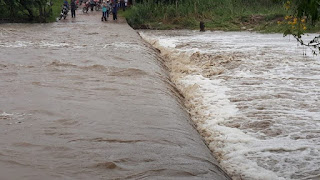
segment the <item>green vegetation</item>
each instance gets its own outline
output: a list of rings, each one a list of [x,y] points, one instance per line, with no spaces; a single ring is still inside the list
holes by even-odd
[[[277,21],[282,20],[286,14],[286,12],[283,6],[283,2],[279,2],[278,0],[173,0],[169,1],[153,0],[142,0],[142,2],[138,3],[130,9],[124,13],[124,15],[131,26],[135,28],[164,29],[180,29],[184,28],[191,29],[198,29],[200,20],[201,21],[205,22],[206,29],[223,30],[239,30],[244,29],[261,30],[283,32],[283,28],[277,25]]]
[[[319,27],[320,9],[320,0],[287,0],[284,4],[284,6],[287,11],[287,15],[284,21],[278,23],[287,28],[284,30],[284,35],[292,35],[301,45],[309,47],[315,55],[320,53],[320,35],[316,36],[313,40],[306,42],[302,39],[302,37],[306,31],[312,32],[319,31]]]
[[[3,22],[51,22],[55,20],[55,17],[57,17],[60,11],[63,1],[61,0],[0,0],[0,20]]]

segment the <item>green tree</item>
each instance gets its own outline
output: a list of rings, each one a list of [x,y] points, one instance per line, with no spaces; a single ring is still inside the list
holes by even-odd
[[[24,21],[22,20],[41,22],[47,22],[47,18],[52,14],[51,5],[52,5],[51,0],[1,0],[0,2],[2,13],[1,18],[7,18],[11,20],[12,21]]]
[[[320,35],[315,37],[311,41],[307,42],[305,42],[302,38],[307,29],[306,24],[310,24],[310,26],[314,26],[317,21],[319,20],[320,15],[319,10],[320,12],[320,0],[289,0],[283,3],[288,12],[288,17],[287,15],[285,19],[287,20],[286,24],[289,25],[285,32],[284,31],[284,36],[288,35],[292,35],[301,45],[306,46],[311,48],[314,54],[319,54],[320,50]]]

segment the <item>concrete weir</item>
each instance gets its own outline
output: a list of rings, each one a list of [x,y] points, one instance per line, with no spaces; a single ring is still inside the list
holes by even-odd
[[[58,179],[209,179],[219,180],[230,179],[220,167],[198,133],[193,127],[188,114],[181,103],[182,99],[170,82],[166,71],[159,60],[156,52],[130,27],[122,20],[101,22],[99,12],[89,12],[83,15],[79,10],[75,19],[69,18],[50,24],[4,24],[0,25],[0,129],[0,180],[16,179],[45,180]]]

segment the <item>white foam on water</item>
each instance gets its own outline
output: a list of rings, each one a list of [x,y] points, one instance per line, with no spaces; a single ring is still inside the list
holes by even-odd
[[[115,48],[125,50],[125,49],[136,50],[140,50],[144,48],[140,45],[136,43],[132,43],[120,42],[114,42],[112,43],[106,44],[102,47],[104,48],[115,47]]]
[[[141,37],[160,50],[171,72],[171,78],[186,98],[186,105],[198,130],[222,165],[234,179],[255,179],[259,180],[290,179],[320,179],[320,61],[318,57],[313,57],[308,50],[297,45],[294,39],[283,38],[281,34],[265,34],[242,32],[211,32],[199,33],[195,31],[145,31],[140,33]],[[311,39],[315,35],[311,35],[307,38]],[[308,56],[302,56],[305,51]]]
[[[17,41],[13,42],[0,42],[0,47],[8,47],[19,48],[23,47],[32,46],[33,44],[32,42],[20,41]]]
[[[22,41],[4,42],[0,41],[0,47],[17,48],[35,47],[42,48],[60,47],[68,47],[71,45],[67,43],[53,42],[42,41],[38,42],[26,41]]]
[[[71,46],[67,43],[63,43],[53,42],[41,41],[39,44],[40,47],[68,47]]]
[[[0,116],[5,117],[9,117],[14,115],[9,113],[4,112],[0,114]]]

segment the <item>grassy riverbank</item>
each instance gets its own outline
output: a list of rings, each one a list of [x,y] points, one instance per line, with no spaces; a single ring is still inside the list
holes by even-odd
[[[133,28],[140,29],[199,29],[199,22],[201,21],[205,22],[206,29],[215,30],[233,31],[242,30],[250,30],[270,32],[283,32],[285,27],[278,26],[277,22],[283,20],[286,14],[283,3],[275,0],[182,0],[178,0],[171,3],[155,3],[154,0],[144,0],[143,3],[138,3],[127,11],[123,13],[129,23]]]

